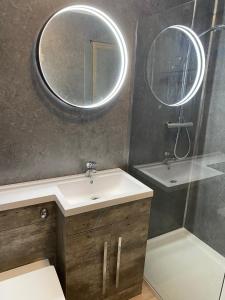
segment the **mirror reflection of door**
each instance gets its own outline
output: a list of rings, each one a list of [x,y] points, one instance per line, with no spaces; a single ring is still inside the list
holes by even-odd
[[[118,74],[118,69],[117,65],[118,57],[118,51],[115,45],[107,43],[96,42],[92,42],[93,65],[93,99],[98,99],[103,95],[107,95],[107,93],[110,89],[112,85],[116,81]]]
[[[85,62],[85,78],[84,82],[89,83],[85,85],[85,89],[84,93],[86,102],[88,98],[90,102],[89,104],[95,103],[96,99],[103,99],[108,93],[117,80],[118,74],[118,49],[116,45],[111,43],[101,42],[95,41],[91,41],[90,46],[86,49]]]

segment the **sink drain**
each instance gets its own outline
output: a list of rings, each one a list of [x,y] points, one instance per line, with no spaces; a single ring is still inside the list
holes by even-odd
[[[94,201],[99,199],[101,197],[94,196],[90,198],[92,199],[90,200],[93,200]]]
[[[170,183],[177,183],[177,180],[170,180]]]

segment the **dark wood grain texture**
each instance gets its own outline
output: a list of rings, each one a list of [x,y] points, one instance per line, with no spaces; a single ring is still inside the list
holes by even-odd
[[[8,211],[0,213],[0,220],[1,224],[0,235],[0,272],[1,272],[27,264],[43,259],[49,259],[53,262],[55,261],[56,251],[56,228],[55,207],[55,203],[48,203]],[[40,212],[41,208],[47,208],[49,213],[48,218],[43,220],[40,217]]]
[[[57,215],[56,213],[57,219],[57,224],[56,239],[57,243],[56,248],[56,267],[57,271],[62,287],[65,292],[66,288],[66,278],[65,273],[66,275],[66,271],[65,266],[66,268],[65,259],[66,258],[65,251],[65,238],[66,236],[64,230],[65,226],[64,225],[64,219],[65,219],[62,213],[58,207],[57,210]]]
[[[150,199],[145,199],[69,217],[64,217],[55,203],[53,202],[0,212],[0,272],[34,262],[43,259],[50,259],[55,265],[67,300],[125,300],[140,294],[142,285],[145,255],[148,230],[150,207]],[[118,243],[118,238],[122,236],[122,244],[119,286],[116,289],[116,274]],[[103,271],[104,245],[107,241],[107,249],[106,290],[103,295]],[[47,208],[49,215],[45,220],[41,219],[40,212],[42,208]]]
[[[56,206],[54,202],[48,202],[50,203],[45,203],[14,209],[3,211],[0,212],[0,231],[8,230],[29,225],[36,223],[40,223],[42,220],[40,219],[40,215],[41,209],[45,208],[47,209],[49,214],[48,219],[48,223],[55,222],[55,216]]]
[[[148,211],[150,211],[149,203],[149,199],[145,199],[141,201],[140,200],[124,204],[114,206],[85,213],[78,215],[69,217],[64,220],[66,228],[66,235],[72,235],[77,234],[77,233],[94,229],[112,224],[132,218],[137,218],[137,216],[144,214]]]
[[[138,217],[130,219],[114,224],[113,229],[113,240],[111,250],[111,261],[110,269],[112,270],[112,274],[111,278],[114,282],[110,285],[114,288],[112,288],[112,294],[118,293],[139,284],[141,285],[143,280],[144,265],[145,261],[146,245],[148,234],[148,227],[149,215],[146,211],[146,214],[140,215]],[[116,268],[117,256],[118,240],[121,236],[122,240],[121,258],[120,273],[120,277],[119,286],[117,289],[115,288]]]
[[[60,253],[61,257],[59,262],[64,263],[61,274],[67,300],[85,300],[89,299],[98,300],[104,299],[111,300],[125,300],[137,295],[141,292],[141,288],[143,279],[143,275],[148,228],[150,208],[150,198],[129,203],[115,206],[65,218],[59,213],[60,233],[59,238],[60,249],[64,249]],[[122,237],[121,267],[120,272],[120,283],[118,288],[116,288],[116,273],[118,242],[118,237]],[[103,296],[103,268],[104,246],[105,241],[108,243],[108,247],[106,292]]]

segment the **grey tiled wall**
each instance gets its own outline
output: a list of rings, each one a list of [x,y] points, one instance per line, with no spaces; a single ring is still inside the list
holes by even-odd
[[[194,1],[145,1],[145,8],[152,4],[152,13],[144,12],[139,24],[138,33],[137,54],[134,95],[133,103],[131,135],[130,152],[130,169],[131,173],[138,177],[132,170],[132,166],[139,164],[146,164],[164,160],[164,153],[169,151],[172,155],[176,136],[176,131],[168,130],[165,125],[166,122],[178,122],[178,109],[173,108],[169,108],[160,104],[154,97],[147,85],[145,72],[148,53],[152,42],[159,32],[170,25],[179,24],[191,26],[193,13]],[[158,188],[153,186],[150,182],[145,182],[150,186],[155,188],[156,192],[152,204],[150,223],[150,236],[153,237],[181,227],[183,219],[186,196],[187,192],[186,189],[177,192],[165,193]],[[194,29],[198,33],[203,32],[209,25],[211,21],[212,11],[212,0],[198,0]],[[191,156],[192,154],[198,116],[200,92],[191,102],[184,106],[184,112],[185,120],[194,122],[194,127],[190,130],[191,140]],[[181,156],[187,151],[187,139],[183,131],[178,150]]]
[[[0,26],[1,30],[0,39],[0,165],[0,184],[6,184],[79,173],[83,171],[85,161],[92,159],[97,161],[99,169],[104,169],[118,167],[126,167],[128,160],[129,133],[129,121],[133,73],[133,64],[135,52],[135,40],[136,24],[141,6],[141,0],[118,0],[114,1],[108,0],[78,1],[80,3],[90,4],[103,10],[111,16],[118,24],[124,34],[129,50],[129,73],[125,84],[120,94],[111,108],[102,114],[88,121],[77,121],[77,113],[68,113],[55,106],[52,99],[44,94],[41,87],[37,84],[33,69],[32,52],[39,31],[49,17],[57,10],[72,3],[70,0],[36,0],[32,1],[20,0],[1,0],[0,5]]]
[[[221,175],[205,182],[201,182],[197,185],[192,185],[189,200],[188,211],[186,223],[185,227],[224,256],[225,254],[225,175]],[[215,33],[211,56],[209,77],[206,96],[204,100],[205,101],[204,120],[201,133],[205,138],[202,148],[204,153],[220,152],[225,153],[225,109],[224,100],[225,92],[224,88],[225,64],[225,31]],[[221,163],[211,166],[225,173],[225,163]],[[217,17],[218,24],[225,24],[225,17],[220,14]],[[223,5],[225,7],[224,1],[220,1]]]

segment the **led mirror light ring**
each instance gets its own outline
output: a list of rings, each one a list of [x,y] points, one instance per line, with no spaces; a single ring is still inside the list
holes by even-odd
[[[185,97],[177,103],[170,106],[178,106],[182,105],[186,103],[192,99],[197,92],[202,82],[204,76],[205,68],[205,59],[204,50],[200,41],[196,34],[189,28],[185,26],[179,25],[174,25],[176,26],[171,26],[171,28],[179,29],[180,30],[186,34],[192,42],[196,52],[197,60],[197,72],[195,80],[193,85],[189,92]]]
[[[182,25],[176,25],[169,27],[172,28],[178,29],[180,30],[186,34],[192,42],[196,52],[197,60],[197,72],[196,76],[195,81],[191,89],[187,95],[177,103],[175,104],[169,105],[172,106],[179,106],[183,105],[191,100],[195,95],[199,89],[204,77],[205,69],[205,56],[204,49],[200,40],[196,34],[195,35],[194,31],[187,27]]]
[[[197,72],[196,77],[194,83],[192,87],[186,96],[178,102],[169,106],[173,107],[180,106],[185,104],[188,102],[195,96],[199,89],[203,81],[204,76],[205,72],[205,54],[204,49],[200,40],[193,30],[185,26],[181,25],[175,25],[168,28],[174,29],[177,29],[181,31],[188,36],[192,43],[196,52],[197,60]]]
[[[177,29],[182,31],[185,35],[186,34],[191,41],[193,45],[196,52],[197,60],[197,71],[194,83],[191,88],[187,95],[181,100],[178,102],[170,106],[179,106],[184,104],[188,102],[190,98],[190,97],[193,93],[194,92],[199,81],[201,69],[202,62],[200,52],[196,41],[194,37],[190,31],[185,28],[179,25],[175,26],[170,27],[176,29]]]
[[[201,73],[199,79],[199,81],[197,85],[195,90],[194,90],[192,95],[190,95],[190,99],[191,99],[195,96],[199,89],[204,79],[206,67],[206,61],[204,48],[200,39],[196,34],[194,31],[187,27],[184,27],[189,30],[191,34],[193,34],[198,44],[201,56]]]
[[[161,34],[166,30],[171,29],[175,29],[183,32],[188,38],[191,42],[194,48],[196,53],[197,63],[197,67],[196,76],[193,84],[190,90],[185,97],[180,100],[176,103],[172,104],[168,104],[158,97],[151,85],[151,91],[158,101],[167,106],[171,107],[175,107],[183,105],[190,101],[197,93],[202,83],[204,78],[206,65],[205,58],[205,52],[202,44],[201,41],[194,31],[188,27],[181,25],[174,25],[169,27],[168,27],[159,33],[155,40],[156,41]]]
[[[180,30],[186,34],[192,42],[196,52],[197,60],[197,72],[195,80],[193,86],[185,97],[177,103],[170,106],[179,106],[183,105],[188,102],[195,96],[199,89],[203,81],[204,76],[205,72],[205,54],[204,49],[201,42],[199,38],[195,33],[194,31],[187,27],[182,25],[177,25],[169,27],[172,28],[178,29]]]
[[[128,64],[128,53],[126,44],[123,36],[120,30],[114,21],[106,14],[100,10],[96,8],[90,6],[84,5],[72,5],[60,10],[53,15],[46,24],[42,31],[39,43],[40,45],[42,36],[46,29],[48,24],[50,23],[53,18],[63,13],[72,11],[77,12],[83,12],[88,13],[97,17],[101,19],[110,29],[115,37],[119,47],[121,58],[121,65],[119,75],[116,83],[112,89],[106,97],[100,101],[94,104],[90,105],[74,105],[64,99],[60,97],[60,99],[71,106],[87,109],[96,108],[102,106],[114,98],[119,92],[125,80],[127,74]],[[47,81],[43,73],[46,83]]]

